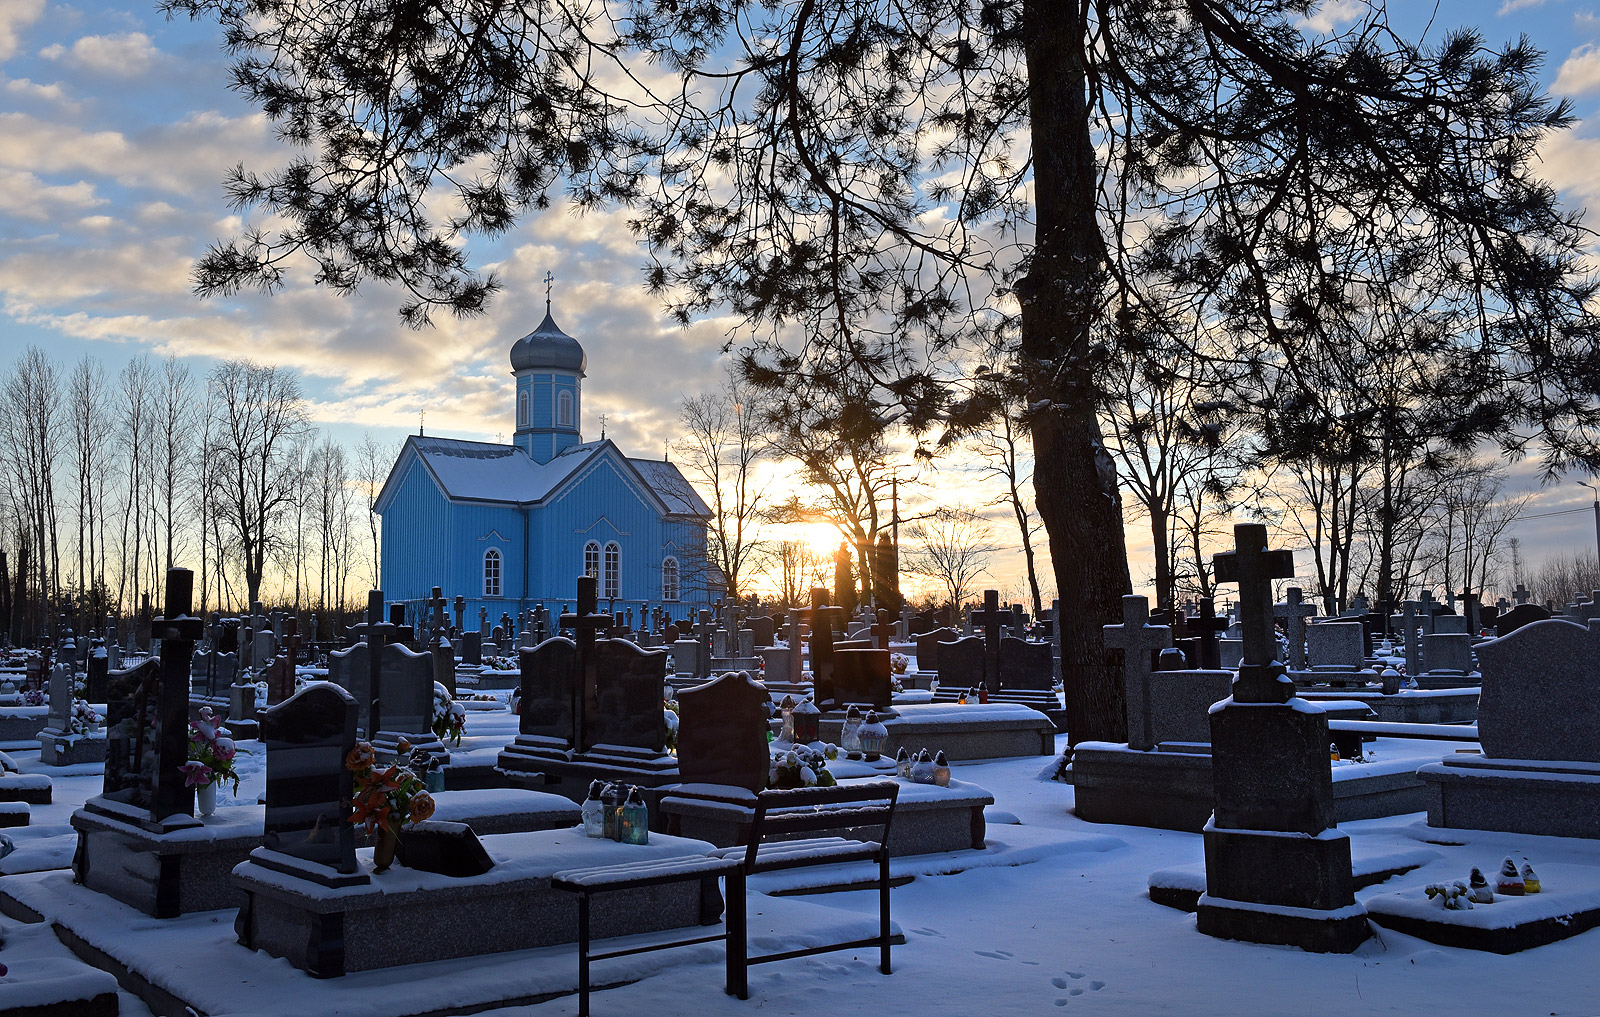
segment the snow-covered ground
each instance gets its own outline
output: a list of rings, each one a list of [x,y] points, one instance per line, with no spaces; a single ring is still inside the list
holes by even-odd
[[[871,949],[781,962],[752,968],[748,1003],[724,995],[720,951],[704,947],[652,964],[617,961],[596,967],[597,982],[639,976],[639,980],[595,995],[594,1013],[679,1015],[830,1014],[965,1015],[1070,1013],[1143,1015],[1332,1014],[1561,1015],[1600,1013],[1600,930],[1508,957],[1443,947],[1381,929],[1353,955],[1311,955],[1292,949],[1213,940],[1196,932],[1194,916],[1149,902],[1146,881],[1155,870],[1203,862],[1199,835],[1083,823],[1072,815],[1073,788],[1043,776],[1054,768],[1046,756],[953,764],[955,778],[985,786],[996,796],[989,832],[997,865],[919,857],[904,869],[921,874],[893,892],[893,916],[908,942],[894,950],[894,974],[880,975]],[[1473,865],[1492,875],[1505,855],[1528,858],[1542,872],[1578,864],[1600,872],[1600,842],[1428,829],[1421,814],[1347,824],[1356,855],[1402,854],[1433,859],[1421,868],[1357,893],[1363,897],[1465,877]],[[71,856],[66,817],[77,803],[99,790],[99,776],[56,773],[56,805],[34,808],[34,827],[15,833],[18,861],[56,841]],[[487,762],[515,733],[514,716],[473,711],[457,758]],[[283,1014],[332,1013],[316,1002],[320,984],[284,967]],[[1453,745],[1380,740],[1376,759],[1434,761]],[[876,907],[872,892],[848,892],[804,898],[807,904],[870,915]],[[574,1014],[575,995],[492,1012],[501,1016]],[[242,759],[240,800],[253,801],[264,785],[263,759],[258,752]],[[560,950],[529,957],[528,963],[576,964]],[[37,752],[12,752],[27,770],[37,770]],[[146,1012],[124,993],[124,1015]],[[472,977],[473,963],[462,962],[455,977]],[[1547,877],[1546,892],[1562,890]],[[430,966],[449,973],[450,961]]]

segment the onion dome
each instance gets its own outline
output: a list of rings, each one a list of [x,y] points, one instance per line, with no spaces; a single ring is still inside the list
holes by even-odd
[[[517,341],[513,346],[510,355],[511,366],[514,372],[533,370],[552,370],[571,371],[582,375],[586,371],[587,357],[580,343],[560,330],[549,311],[535,330]]]

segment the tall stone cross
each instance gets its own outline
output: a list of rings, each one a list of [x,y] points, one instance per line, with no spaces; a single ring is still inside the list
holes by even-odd
[[[304,643],[299,631],[298,619],[292,616],[285,619],[285,636],[283,648],[287,655],[291,674],[299,662],[299,651]]]
[[[1010,625],[1013,615],[1010,608],[1001,609],[997,590],[984,590],[984,610],[973,612],[971,616],[972,623],[983,628],[985,648],[985,673],[991,691],[999,691],[999,651],[1002,629]]]
[[[453,609],[455,629],[459,632],[463,631],[464,613],[466,602],[465,597],[461,595],[457,595],[454,599],[453,604]]]
[[[578,578],[577,605],[576,613],[563,613],[559,619],[561,626],[574,632],[577,651],[575,664],[580,679],[576,721],[577,743],[580,747],[588,744],[587,727],[597,710],[596,680],[597,676],[595,643],[598,632],[609,629],[614,623],[609,615],[598,611],[598,580],[591,575]]]
[[[1520,581],[1513,592],[1513,598],[1516,604],[1520,605],[1527,603],[1531,594]]]
[[[431,591],[431,595],[427,603],[431,610],[429,624],[431,630],[429,640],[430,645],[447,638],[445,611],[448,603],[442,594],[442,587],[434,586]]]
[[[890,640],[893,634],[893,625],[890,619],[889,612],[881,607],[877,612],[876,622],[870,628],[878,649],[889,650]]]
[[[1272,583],[1274,579],[1294,577],[1293,551],[1285,549],[1268,550],[1266,526],[1259,524],[1236,524],[1234,528],[1236,550],[1214,555],[1216,582],[1239,584],[1239,616],[1243,638],[1243,657],[1232,689],[1235,702],[1284,703],[1293,697],[1294,686],[1284,673],[1283,665],[1275,659],[1277,647],[1273,618]]]
[[[833,650],[834,623],[844,617],[843,608],[826,606],[826,589],[814,588],[812,592],[812,608],[799,612],[812,631],[810,645],[812,670],[815,681],[827,682],[831,680],[834,661]]]
[[[700,651],[697,655],[697,677],[709,677],[713,633],[717,630],[717,624],[712,621],[710,609],[700,609],[697,622],[692,626],[700,646]]]
[[[1147,750],[1154,747],[1151,694],[1152,652],[1172,645],[1172,632],[1168,625],[1149,625],[1148,599],[1140,595],[1124,595],[1122,599],[1122,623],[1103,626],[1105,646],[1122,649],[1124,653],[1125,695],[1129,744],[1132,749]]]
[[[157,822],[175,814],[192,815],[194,794],[186,785],[181,768],[188,756],[188,710],[193,646],[203,633],[203,620],[192,616],[193,572],[187,569],[172,568],[167,570],[163,615],[151,620],[151,638],[161,640],[161,678],[153,725],[154,757],[146,764],[155,766],[150,778],[151,798],[150,817]]]
[[[1418,626],[1421,620],[1419,616],[1424,607],[1423,602],[1418,600],[1407,600],[1402,602],[1403,652],[1407,674],[1413,676],[1420,673],[1420,645]]]
[[[1480,605],[1479,592],[1470,590],[1464,590],[1458,595],[1463,607],[1463,613],[1467,621],[1468,632],[1475,637],[1481,628]]]
[[[479,611],[479,626],[481,639],[487,641],[491,635],[491,630],[488,621],[488,609],[484,606],[480,606]]]
[[[1199,666],[1204,669],[1220,670],[1220,638],[1229,626],[1228,618],[1216,615],[1214,598],[1206,597],[1198,602],[1198,616],[1188,617],[1186,623],[1188,629],[1199,640],[1200,650]]]
[[[1303,670],[1306,665],[1305,653],[1306,619],[1315,615],[1317,610],[1314,604],[1303,601],[1303,590],[1299,587],[1290,587],[1286,592],[1286,602],[1274,606],[1274,618],[1284,620],[1289,652],[1289,666],[1296,670]]]
[[[365,622],[358,626],[368,645],[369,690],[368,719],[366,736],[370,741],[381,729],[382,690],[381,685],[383,646],[396,640],[398,628],[385,617],[384,595],[381,589],[369,590]]]

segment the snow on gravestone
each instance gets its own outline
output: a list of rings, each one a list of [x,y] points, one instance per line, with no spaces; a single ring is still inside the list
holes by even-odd
[[[663,710],[663,691],[666,679],[666,650],[643,650],[630,641],[622,639],[599,639],[595,645],[595,686],[591,708],[585,712],[586,736],[584,750],[603,744],[627,746],[661,752],[665,750],[665,722]]]
[[[963,689],[975,687],[986,680],[984,643],[981,637],[965,636],[955,640],[937,644],[939,683],[941,687]]]
[[[519,733],[552,743],[560,750],[572,749],[576,740],[574,707],[575,689],[576,647],[573,641],[565,637],[554,637],[534,648],[520,650],[519,657],[521,674],[520,689],[521,696]]]
[[[735,786],[758,792],[765,788],[769,767],[769,751],[766,739],[769,697],[765,687],[752,679],[745,671],[725,674],[707,684],[679,692],[678,766],[681,782]]]
[[[358,707],[354,697],[334,684],[315,684],[267,710],[262,716],[262,738],[266,746],[266,801],[263,846],[303,861],[323,865],[341,873],[356,873],[354,826],[348,822],[353,774],[343,764],[355,745]]]
[[[374,733],[368,730],[370,701],[370,680],[369,645],[364,642],[357,642],[345,650],[332,650],[328,655],[328,679],[346,690],[356,702],[358,710],[357,719],[358,728],[369,737]]]
[[[64,734],[70,731],[74,696],[74,676],[71,666],[64,664],[56,664],[51,671],[48,690],[48,706],[47,727],[52,730]]]
[[[1529,623],[1505,637],[1477,645],[1482,678],[1477,725],[1485,757],[1600,763],[1600,699],[1594,692],[1600,688],[1600,622],[1585,627],[1559,618]]]

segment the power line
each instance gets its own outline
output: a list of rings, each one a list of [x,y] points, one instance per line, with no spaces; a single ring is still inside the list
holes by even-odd
[[[1582,512],[1589,513],[1593,511],[1592,506],[1581,506],[1575,508],[1565,509],[1533,514],[1519,515],[1516,521],[1541,518],[1571,514]]]

